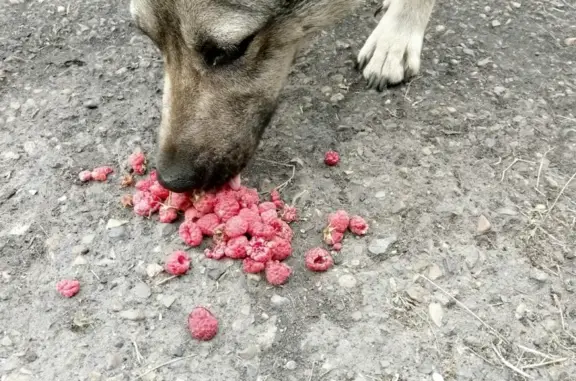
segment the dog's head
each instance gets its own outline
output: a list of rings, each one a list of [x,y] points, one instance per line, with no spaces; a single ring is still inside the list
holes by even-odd
[[[350,11],[357,0],[131,0],[131,10],[135,23],[158,47],[164,59],[164,89],[162,118],[159,137],[158,175],[163,185],[174,191],[183,191],[195,188],[211,188],[221,185],[240,172],[254,154],[262,134],[274,112],[279,94],[298,49],[310,34],[333,23]]]

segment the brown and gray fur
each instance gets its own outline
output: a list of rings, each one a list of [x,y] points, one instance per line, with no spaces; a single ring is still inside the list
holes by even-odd
[[[198,188],[208,189],[221,185],[242,170],[254,154],[260,139],[275,110],[278,97],[297,53],[312,34],[337,22],[358,5],[360,0],[131,0],[131,10],[135,23],[158,47],[164,59],[164,94],[157,163],[159,178],[166,187],[174,191],[182,191]],[[401,82],[419,71],[421,50],[425,31],[435,0],[387,0],[383,2],[384,15],[358,55],[359,65],[370,86],[379,89]]]

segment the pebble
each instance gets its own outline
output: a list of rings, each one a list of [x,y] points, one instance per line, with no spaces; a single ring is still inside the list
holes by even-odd
[[[108,229],[108,236],[111,238],[119,238],[125,235],[126,231],[125,227],[121,226],[119,227]]]
[[[422,287],[418,285],[414,285],[406,289],[406,293],[408,297],[415,301],[419,302],[423,302],[426,294],[426,290]]]
[[[78,255],[73,262],[73,266],[82,266],[87,264],[88,262],[83,255]]]
[[[429,267],[428,272],[428,278],[432,279],[430,280],[435,280],[443,276],[443,272],[442,268],[438,265],[437,264],[433,264]]]
[[[175,301],[177,297],[174,295],[163,295],[161,298],[161,302],[166,308],[170,308],[171,306]]]
[[[442,321],[444,316],[444,312],[441,305],[438,303],[430,303],[429,306],[429,312],[431,319],[434,323],[436,326],[441,327],[442,325]]]
[[[72,246],[71,253],[75,255],[84,255],[88,253],[89,252],[89,248],[83,245],[77,245],[73,247]]]
[[[122,362],[122,358],[119,354],[115,354],[109,353],[106,356],[106,370],[111,370],[116,368],[120,366]]]
[[[338,93],[331,96],[330,101],[333,103],[337,103],[345,99],[345,96],[343,94],[339,93]]]
[[[150,287],[146,284],[142,282],[138,282],[134,287],[133,290],[132,290],[135,296],[142,299],[146,299],[151,296],[151,291]]]
[[[296,362],[292,360],[290,361],[289,361],[285,364],[285,368],[289,370],[295,370],[297,366]]]
[[[119,227],[127,224],[129,222],[126,220],[122,220],[112,219],[107,220],[106,229],[111,229]]]
[[[131,310],[125,310],[120,312],[119,314],[121,318],[128,320],[136,321],[139,320],[143,320],[145,317],[142,311],[133,309],[129,309]]]
[[[532,269],[530,272],[530,278],[537,281],[542,282],[546,282],[549,278],[548,274],[538,269]]]
[[[352,320],[356,321],[360,321],[362,318],[362,312],[360,311],[356,311],[351,314],[351,316]]]
[[[499,96],[505,93],[506,92],[506,88],[502,86],[495,86],[493,90],[495,94]]]
[[[493,20],[491,24],[493,27],[497,27],[501,25],[501,22],[497,20]]]
[[[1,345],[7,347],[12,346],[13,344],[12,340],[7,336],[5,336],[0,342]]]
[[[373,239],[370,243],[368,249],[369,252],[374,255],[381,255],[386,253],[389,247],[397,241],[397,236],[394,234],[386,238],[381,238]]]
[[[484,215],[480,215],[480,217],[478,219],[477,228],[477,232],[481,234],[487,233],[491,228],[491,225],[489,221]]]
[[[94,240],[95,236],[94,234],[90,234],[82,237],[81,242],[84,245],[90,245]]]
[[[239,357],[245,360],[250,360],[254,358],[259,354],[260,348],[256,345],[251,345],[246,348],[239,351],[237,353]]]
[[[9,232],[10,235],[14,235],[21,236],[27,233],[31,225],[29,224],[20,224],[13,227],[12,228]]]
[[[512,1],[511,3],[512,7],[516,8],[520,8],[521,7],[521,3]]]
[[[384,199],[386,196],[386,192],[384,191],[379,191],[375,194],[375,198],[380,199]]]
[[[273,306],[278,307],[284,306],[290,302],[288,298],[280,296],[281,295],[274,294],[271,298],[271,302]]]
[[[28,349],[25,353],[24,355],[24,359],[29,363],[31,363],[37,360],[38,358],[38,356],[36,352],[30,349]]]
[[[182,357],[184,353],[184,349],[182,344],[174,344],[176,345],[172,345],[169,350],[171,355],[175,357]]]
[[[98,107],[99,106],[99,102],[97,100],[93,99],[88,99],[90,100],[86,100],[83,104],[84,107],[90,109],[94,109]]]
[[[152,264],[148,264],[146,268],[146,274],[151,278],[155,277],[163,271],[163,267],[156,263],[150,263]]]
[[[432,375],[432,381],[444,381],[444,380],[443,376],[438,373],[434,372]]]
[[[226,269],[224,268],[212,268],[214,269],[210,269],[207,273],[207,276],[211,279],[216,281],[225,273]]]
[[[566,46],[576,46],[576,37],[565,38],[564,42]]]
[[[477,264],[480,257],[480,255],[479,251],[476,247],[472,246],[467,246],[464,250],[463,254],[465,259],[466,264],[469,269],[473,269],[476,265]]]
[[[401,200],[400,200],[393,205],[392,210],[391,209],[392,214],[399,214],[403,212],[406,208],[406,204]]]
[[[357,285],[357,281],[355,277],[354,276],[349,274],[346,274],[341,276],[338,280],[340,286],[346,288],[350,289],[355,287]]]
[[[8,359],[3,362],[2,370],[5,372],[9,372],[16,369],[20,367],[20,363],[17,357],[9,357]]]

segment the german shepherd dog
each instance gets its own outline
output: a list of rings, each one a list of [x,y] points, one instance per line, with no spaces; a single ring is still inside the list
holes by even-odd
[[[159,181],[170,190],[180,192],[196,189],[209,189],[222,185],[241,172],[255,153],[262,135],[275,110],[279,94],[288,76],[290,68],[299,50],[312,34],[335,23],[352,11],[362,0],[131,0],[130,9],[135,23],[156,45],[163,56],[164,68],[164,88],[162,114],[158,142],[157,166]],[[369,86],[381,90],[387,86],[397,84],[418,73],[424,35],[435,0],[384,0],[383,5],[384,15],[358,54],[358,63]]]

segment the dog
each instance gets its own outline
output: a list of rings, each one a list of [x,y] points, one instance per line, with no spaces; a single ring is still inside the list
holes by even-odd
[[[164,65],[164,84],[162,112],[158,141],[157,171],[160,183],[173,192],[183,192],[195,189],[211,189],[222,185],[241,172],[255,153],[262,135],[275,111],[279,95],[298,52],[313,34],[339,21],[359,5],[360,0],[131,0],[130,9],[133,20],[139,29],[152,40],[162,54]],[[384,14],[358,54],[358,65],[370,87],[381,90],[387,86],[400,83],[418,73],[425,30],[429,21],[435,0],[385,0],[382,5]]]

